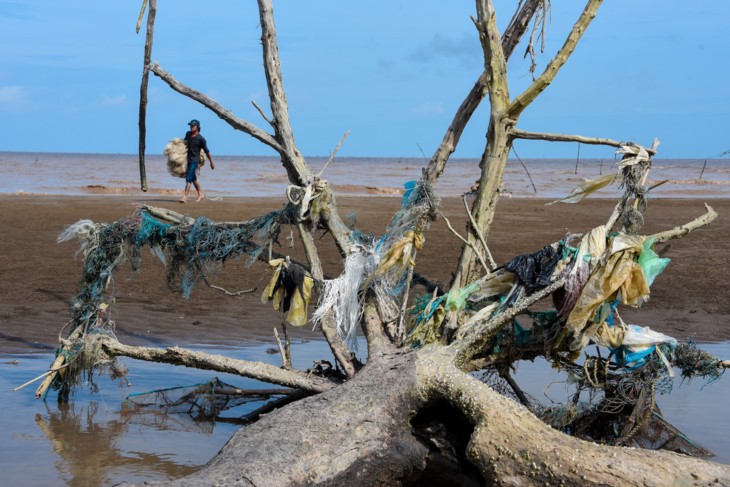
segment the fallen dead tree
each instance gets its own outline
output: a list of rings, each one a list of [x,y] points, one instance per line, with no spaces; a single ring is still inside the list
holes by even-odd
[[[712,222],[718,215],[708,206],[705,214],[670,231],[647,236],[640,233],[649,193],[645,183],[658,147],[601,138],[528,132],[516,129],[521,113],[554,79],[594,17],[601,1],[589,0],[562,48],[527,90],[512,99],[508,91],[506,61],[531,23],[535,29],[546,18],[546,2],[522,1],[506,32],[499,33],[491,1],[478,0],[475,22],[485,54],[485,70],[457,112],[443,140],[418,181],[410,185],[400,208],[381,237],[368,236],[342,223],[333,193],[322,174],[314,174],[294,144],[283,87],[271,1],[259,0],[264,62],[271,104],[271,134],[237,117],[203,94],[184,85],[155,63],[145,67],[175,90],[203,104],[233,126],[277,150],[291,182],[284,208],[245,222],[214,222],[205,218],[193,219],[161,208],[142,207],[127,218],[106,225],[83,220],[68,228],[61,239],[80,237],[85,260],[80,293],[75,296],[72,318],[62,331],[58,357],[37,395],[42,398],[51,386],[66,400],[73,388],[101,367],[123,375],[115,357],[123,356],[234,373],[301,392],[239,432],[205,468],[175,485],[414,484],[442,473],[463,484],[501,483],[510,485],[585,484],[702,485],[730,482],[730,468],[692,457],[704,453],[663,420],[654,400],[657,390],[667,386],[675,365],[687,376],[719,377],[728,363],[651,330],[622,323],[619,306],[638,306],[649,297],[651,283],[667,263],[652,251],[655,243],[677,238]],[[173,348],[130,347],[116,341],[107,311],[113,300],[106,292],[116,269],[126,261],[137,267],[145,245],[168,265],[168,284],[186,296],[229,258],[247,258],[252,266],[260,259],[268,261],[275,275],[263,295],[294,326],[307,322],[308,303],[318,301],[313,316],[334,354],[336,370],[294,371],[286,348],[281,346],[282,368]],[[492,261],[487,244],[509,150],[515,138],[591,143],[615,147],[621,158],[613,175],[582,186],[568,198],[577,201],[606,184],[621,184],[625,191],[603,225],[565,238],[500,265]],[[469,214],[470,225],[449,291],[434,289],[413,300],[418,252],[426,245],[429,226],[438,218],[439,199],[434,188],[476,107],[488,93],[491,108],[481,176]],[[539,356],[568,372],[578,386],[571,403],[548,409],[523,392],[509,373],[515,361]],[[344,258],[343,275],[326,280],[313,236],[321,228],[330,233]],[[308,260],[305,265],[272,254],[272,248],[283,226],[296,227]],[[360,329],[367,343],[367,360],[354,354],[354,338]],[[661,447],[683,452],[649,451]]]

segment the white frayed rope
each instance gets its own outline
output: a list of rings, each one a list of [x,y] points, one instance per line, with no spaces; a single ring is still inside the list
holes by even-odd
[[[351,350],[356,350],[356,331],[363,314],[360,297],[360,289],[364,280],[374,269],[377,265],[377,256],[358,247],[346,258],[344,271],[340,276],[334,279],[325,281],[323,290],[317,310],[313,314],[312,320],[315,324],[319,323],[327,312],[332,312],[336,321],[338,333],[345,339],[348,346]]]

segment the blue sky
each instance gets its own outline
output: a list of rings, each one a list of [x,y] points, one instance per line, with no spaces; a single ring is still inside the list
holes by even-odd
[[[456,109],[482,70],[482,54],[470,16],[476,13],[472,0],[345,2],[341,0],[281,0],[274,3],[284,79],[296,141],[305,156],[329,155],[347,130],[351,133],[338,155],[417,157],[433,154]],[[660,158],[712,157],[730,149],[729,53],[726,25],[730,17],[730,2],[713,0],[686,2],[650,0],[615,0],[605,2],[572,58],[541,98],[526,111],[518,126],[524,130],[578,134],[649,144],[655,136],[661,140]],[[137,153],[138,99],[145,31],[134,34],[141,1],[0,1],[0,50],[1,151]],[[267,130],[266,123],[252,106],[251,100],[268,109],[261,57],[256,1],[227,0],[204,2],[159,0],[153,59],[182,82],[205,93],[240,116]],[[147,153],[160,153],[167,140],[184,134],[189,119],[198,118],[214,155],[272,155],[271,150],[219,120],[212,112],[172,91],[156,77],[150,76]],[[537,59],[539,72],[560,45],[584,4],[580,1],[554,2],[545,55]],[[480,110],[463,136],[456,157],[479,157],[483,149],[487,112]],[[521,157],[576,157],[578,145],[517,141],[516,148]],[[530,81],[527,63],[521,57],[524,47],[518,47],[509,65],[512,97],[517,95]],[[499,24],[504,26],[511,17],[516,1],[496,1]],[[580,157],[612,157],[613,149],[581,146]]]

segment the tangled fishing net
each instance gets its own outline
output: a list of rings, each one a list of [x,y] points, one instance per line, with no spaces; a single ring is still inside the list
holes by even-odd
[[[193,219],[184,218],[175,223],[155,215],[148,207],[140,207],[129,216],[107,225],[82,220],[66,228],[58,237],[59,243],[75,238],[81,239],[80,252],[84,259],[82,275],[77,294],[73,298],[72,317],[62,331],[62,346],[59,353],[66,354],[67,369],[62,379],[55,382],[54,387],[69,391],[95,369],[109,368],[114,376],[123,375],[122,368],[113,360],[105,356],[95,336],[113,337],[115,323],[109,317],[110,307],[113,303],[113,274],[126,261],[134,271],[139,268],[141,261],[141,250],[145,245],[168,266],[167,280],[170,287],[187,297],[199,282],[221,269],[226,261],[246,256],[250,266],[263,251],[277,241],[282,225],[293,222],[294,207],[288,206],[243,223],[230,224],[216,223],[204,217]]]
[[[368,235],[353,233],[353,246],[351,254],[346,258],[344,271],[338,278],[324,282],[318,307],[313,316],[313,323],[318,324],[327,313],[333,313],[337,329],[352,351],[356,349],[356,331],[363,313],[361,296],[366,292],[374,292],[380,318],[386,323],[393,323],[400,315],[403,300],[407,299],[409,278],[412,274],[416,253],[422,248],[424,241],[424,232],[435,218],[439,200],[430,184],[424,180],[407,183],[400,210],[394,215],[384,234],[377,240]],[[402,336],[406,333],[402,323],[396,326],[392,333]]]
[[[167,160],[167,168],[169,173],[174,177],[185,178],[187,170],[187,145],[184,139],[179,138],[175,138],[168,143],[163,150],[163,154]],[[199,167],[203,166],[206,160],[205,153],[201,149]]]

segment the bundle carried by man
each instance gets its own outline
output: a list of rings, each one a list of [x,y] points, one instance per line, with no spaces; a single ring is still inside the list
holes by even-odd
[[[163,150],[163,154],[167,159],[167,165],[169,173],[173,176],[181,178],[185,178],[187,170],[187,144],[185,140],[181,138],[174,138],[167,144]],[[204,166],[206,159],[204,152],[201,150],[199,167]]]

